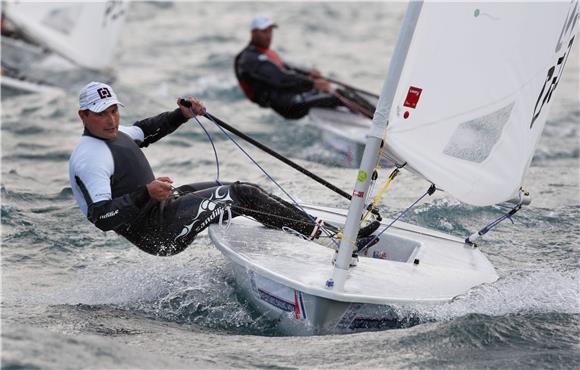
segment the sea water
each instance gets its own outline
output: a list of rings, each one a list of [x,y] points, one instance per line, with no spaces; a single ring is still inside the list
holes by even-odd
[[[276,323],[260,315],[238,293],[228,265],[204,232],[190,248],[175,257],[164,258],[147,255],[115,234],[100,232],[84,218],[72,199],[66,162],[83,129],[76,113],[79,88],[95,78],[112,83],[125,107],[120,110],[124,125],[175,107],[176,97],[192,95],[203,100],[210,112],[347,191],[354,184],[355,170],[342,167],[320,140],[320,133],[303,121],[291,122],[248,102],[239,90],[233,71],[233,57],[248,43],[250,19],[256,14],[269,14],[280,26],[274,32],[273,48],[290,60],[315,67],[332,77],[372,91],[380,91],[405,8],[403,3],[298,2],[294,3],[208,2],[150,3],[132,2],[112,72],[99,74],[50,63],[33,68],[35,75],[60,86],[64,92],[2,98],[2,369],[157,368],[447,368],[474,369],[579,368],[579,278],[578,274],[579,214],[579,121],[580,117],[578,44],[569,60],[555,95],[551,115],[524,184],[535,200],[515,216],[513,225],[506,221],[481,240],[480,247],[496,267],[500,280],[475,289],[450,303],[433,307],[399,307],[397,314],[415,324],[396,329],[345,335],[288,337],[279,332]],[[217,171],[213,150],[202,129],[192,120],[172,135],[144,150],[157,176],[171,176],[177,184],[215,179]],[[465,238],[503,213],[496,207],[477,208],[461,204],[440,192],[405,215],[405,220]],[[346,208],[344,199],[263,153],[245,145],[250,154],[290,193],[302,201]],[[220,179],[253,181],[280,195],[279,190],[205,119],[218,151]],[[408,206],[427,189],[428,183],[407,173],[398,177],[382,202],[383,215],[390,217]]]

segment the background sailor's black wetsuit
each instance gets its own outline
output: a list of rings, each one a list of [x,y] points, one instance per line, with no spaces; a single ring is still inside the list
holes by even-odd
[[[282,68],[270,60],[264,52],[255,46],[250,44],[236,56],[234,67],[237,78],[243,91],[249,99],[263,107],[270,107],[285,118],[296,119],[305,116],[311,107],[323,107],[330,108],[342,105],[339,99],[331,94],[314,90],[313,80],[302,74],[293,71],[285,64]]]
[[[222,211],[229,205],[233,216],[246,215],[254,218],[267,226],[279,228],[288,227],[309,237],[315,227],[314,219],[289,203],[265,192],[257,185],[239,182],[219,184],[212,182],[185,185],[177,188],[176,195],[165,201],[160,202],[150,198],[145,185],[154,179],[153,171],[139,147],[145,147],[177,129],[187,119],[176,109],[135,123],[144,133],[144,141],[134,140],[127,134],[120,131],[114,140],[104,140],[94,137],[88,138],[79,145],[106,145],[110,151],[114,162],[114,173],[110,175],[111,199],[94,202],[87,185],[94,179],[91,171],[83,172],[84,161],[80,166],[72,165],[71,180],[81,191],[87,206],[87,218],[103,231],[113,230],[126,238],[141,249],[151,254],[163,256],[173,255],[182,251],[192,242],[196,235],[210,224],[218,221]],[[74,152],[70,163],[78,163],[73,160]],[[92,136],[87,131],[84,136]]]

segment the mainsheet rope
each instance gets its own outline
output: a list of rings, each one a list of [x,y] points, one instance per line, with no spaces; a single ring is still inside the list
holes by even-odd
[[[388,229],[397,221],[407,212],[412,208],[427,195],[432,195],[436,191],[436,187],[433,183],[429,188],[424,194],[408,207],[404,210],[400,212],[398,216],[391,221],[391,223],[384,228],[376,235],[371,239],[360,249],[359,248],[359,253],[362,252],[370,246],[373,245],[375,240],[377,239]]]
[[[211,136],[202,123],[201,123],[193,112],[192,108],[190,106],[189,110],[193,115],[194,118],[201,127],[202,128],[211,144],[214,154],[216,162],[216,172],[217,170],[216,178],[216,183],[221,184],[220,179],[219,181],[220,175],[220,171],[218,154],[215,146]]]
[[[222,133],[240,149],[268,178],[271,181],[292,201],[294,205],[305,213],[310,219],[316,225],[316,220],[308,214],[298,202],[251,156],[247,151],[242,148],[240,144],[219,125],[210,114],[204,112],[203,116],[218,127]],[[372,203],[368,205],[366,214],[361,219],[361,224],[367,220],[371,212],[379,201],[390,184],[399,172],[397,167],[391,174],[385,184],[377,194],[373,198]],[[203,125],[197,118],[191,107],[189,107],[189,111],[205,132],[212,146],[216,160],[217,174],[216,182],[219,184],[219,158],[214,144],[210,134]],[[403,212],[389,225],[380,233],[368,242],[362,250],[366,248],[406,212],[426,195],[422,195],[413,205]],[[343,234],[341,229],[333,236],[327,229],[321,228],[328,236],[333,237],[338,240],[342,238]],[[371,186],[373,187],[376,182],[377,174],[380,166],[377,162],[377,166],[373,172],[373,176]],[[382,155],[384,151],[384,144],[386,140],[386,129],[381,149],[379,154]],[[243,209],[241,206],[236,208]],[[338,242],[333,239],[336,244]]]
[[[290,199],[294,205],[304,212],[315,225],[317,223],[290,194],[248,153],[239,144],[236,140],[232,137],[214,120],[212,116],[204,112],[204,117],[217,126],[227,138],[231,141]],[[521,202],[508,212],[490,223],[477,232],[472,234],[464,240],[466,244],[474,245],[476,240],[490,231],[507,218],[514,224],[512,216],[522,208]],[[372,245],[374,245],[374,241],[378,238],[397,221],[427,195],[431,195],[437,190],[433,183],[425,194],[404,210],[389,224],[363,246],[358,252],[362,252]],[[380,200],[391,183],[399,173],[399,168],[395,168],[383,186],[373,198],[372,202],[368,205],[366,214],[361,219],[361,225],[367,220],[372,210]],[[196,116],[191,107],[189,107],[189,111],[205,133],[212,146],[216,162],[216,183],[221,184],[220,180],[219,157],[214,143],[210,134]],[[336,240],[340,240],[344,236],[340,228],[337,233],[332,235],[326,229],[321,228],[334,243],[339,244]],[[253,209],[250,211],[306,224],[306,222],[290,218],[258,211]],[[376,175],[381,166],[378,163],[373,172],[371,189],[373,189],[376,182]],[[383,141],[380,150],[379,156],[383,156],[387,135],[385,130]],[[250,210],[246,208],[238,206],[228,205],[227,210],[230,216],[229,209],[234,208],[241,210]],[[223,213],[220,217],[220,224],[223,217]],[[219,202],[209,201],[218,204]],[[369,190],[369,195],[373,192]]]
[[[316,220],[304,210],[304,209],[290,193],[288,192],[255,160],[244,148],[215,121],[211,115],[206,112],[202,115],[211,122],[215,124],[225,136],[237,146],[239,150],[243,152],[250,160],[253,164],[261,170],[267,178],[271,181],[290,199],[295,206],[305,213],[312,223],[316,225]],[[195,113],[193,111],[192,107],[189,107],[188,109],[195,119],[205,131],[212,145],[216,159],[216,163],[218,160],[217,151],[209,134],[205,128],[197,118]],[[322,226],[321,231],[323,232],[328,236],[334,236]],[[219,176],[219,164],[217,165],[218,171],[218,178]],[[277,217],[277,215],[271,215]]]

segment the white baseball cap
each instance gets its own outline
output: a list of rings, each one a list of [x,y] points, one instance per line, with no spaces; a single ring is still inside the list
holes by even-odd
[[[99,82],[94,82],[94,81],[81,88],[79,96],[79,102],[80,110],[90,110],[96,113],[100,113],[112,105],[116,104],[124,106],[117,98],[117,96],[114,91],[109,85]]]
[[[257,15],[259,16],[254,17],[251,22],[251,30],[264,30],[270,27],[277,27],[277,23],[276,25],[271,19],[267,17],[262,15]]]

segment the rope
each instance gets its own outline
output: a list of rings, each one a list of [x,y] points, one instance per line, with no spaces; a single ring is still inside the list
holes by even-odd
[[[392,220],[390,224],[383,229],[363,246],[358,252],[362,252],[366,249],[371,245],[373,245],[373,242],[377,239],[388,229],[406,213],[425,197],[428,195],[432,195],[437,189],[433,183],[429,188],[424,194],[408,207],[400,213],[396,218]]]
[[[209,133],[203,125],[197,118],[191,107],[189,107],[189,110],[192,114],[194,118],[204,131],[209,140],[211,144],[213,149],[216,162],[217,173],[216,177],[216,181],[218,184],[221,183],[219,180],[220,175],[219,160],[216,148],[210,134]]]
[[[367,208],[367,212],[366,213],[361,221],[361,223],[365,221],[367,219],[371,212],[370,210],[374,208],[375,205],[379,202],[387,188],[388,188],[390,184],[398,174],[400,172],[398,168],[395,168],[391,173],[382,188],[377,193],[373,198],[372,202],[370,204]]]
[[[204,117],[216,125],[227,138],[231,141],[249,158],[252,163],[262,171],[267,178],[271,181],[291,200],[294,205],[306,214],[308,218],[310,218],[313,224],[316,223],[315,219],[305,211],[301,205],[268,173],[247,151],[243,149],[239,143],[224,129],[214,120],[212,116],[207,113],[204,113]],[[326,230],[322,230],[326,233],[329,232]]]
[[[312,221],[316,225],[316,220],[304,210],[302,206],[249,154],[240,146],[238,142],[227,133],[222,126],[224,123],[207,112],[204,112],[204,116],[218,127],[227,138],[231,141],[272,181],[294,204],[300,210]],[[180,104],[188,107],[190,112],[205,132],[212,146],[216,160],[217,174],[216,182],[219,183],[219,160],[216,148],[209,133],[197,118],[193,110],[190,102],[181,98]],[[331,240],[338,248],[338,244],[336,237],[342,237],[342,233],[339,229],[334,235],[325,228],[320,228]],[[314,176],[314,179],[335,191],[340,191],[336,187]],[[302,222],[304,221],[297,220],[257,211],[253,209],[251,211],[294,221]],[[369,205],[368,210],[376,215],[379,220],[381,219],[376,209]],[[219,223],[222,226],[223,220],[224,210],[221,211]],[[341,191],[341,195],[351,199],[349,195]],[[302,172],[312,177],[312,174],[302,169]],[[228,214],[231,219],[231,208],[227,207]],[[376,170],[373,174],[373,182],[376,181]],[[179,192],[173,187],[173,192],[179,194]],[[244,209],[243,207],[235,206],[233,208]],[[380,148],[383,149],[383,144]],[[229,229],[229,222],[227,226]]]
[[[352,196],[334,185],[325,180],[285,157],[240,131],[218,118],[208,113],[207,113],[215,122],[216,124],[245,141],[293,168],[317,182],[347,199],[351,201]]]
[[[247,151],[242,148],[236,140],[232,137],[222,128],[208,115],[204,114],[205,117],[216,125],[228,139],[232,141],[251,161],[255,165],[263,172],[266,177],[271,181],[287,196],[291,199],[293,203],[297,206],[303,211],[305,212],[298,203],[279,183],[250,155]],[[313,223],[315,220],[311,216]]]
[[[522,203],[520,203],[510,210],[510,211],[493,221],[477,232],[472,234],[465,239],[465,243],[470,245],[474,245],[474,242],[480,237],[484,235],[488,232],[494,228],[501,222],[506,219],[509,219],[513,225],[514,221],[511,217],[522,208]]]
[[[204,112],[204,117],[219,127],[223,134],[239,148],[268,178],[272,182],[291,200],[296,207],[306,214],[307,217],[315,224],[316,222],[312,216],[308,214],[298,202],[273,178],[257,161],[253,159],[251,155],[241,147],[237,141],[227,133],[219,122],[211,114]],[[197,118],[192,109],[191,105],[187,100],[182,100],[183,104],[187,107],[206,134],[212,146],[216,160],[217,172],[217,178],[215,181],[219,183],[219,160],[216,149],[210,134],[209,133]],[[333,234],[325,228],[320,229],[329,237],[334,238],[340,238],[342,234],[341,230]],[[277,217],[294,221],[303,222],[303,221],[296,220],[262,212],[257,212],[267,215]],[[375,213],[380,220],[379,212],[370,205],[368,208],[370,212]],[[331,240],[338,246],[338,242],[334,239]],[[233,208],[244,209],[237,206]],[[256,212],[253,208],[251,211]]]

